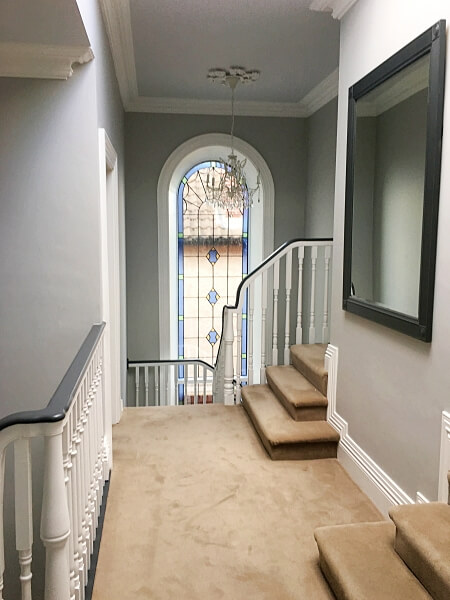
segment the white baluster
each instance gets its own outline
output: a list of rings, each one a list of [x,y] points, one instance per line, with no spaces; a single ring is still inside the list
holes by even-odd
[[[273,332],[272,339],[272,364],[277,366],[278,362],[278,305],[279,283],[279,260],[274,264],[273,275],[273,319],[272,328]]]
[[[198,404],[198,366],[196,363],[193,365],[194,377],[194,398],[193,402],[194,404]]]
[[[303,296],[302,298],[303,290],[303,274],[304,252],[304,246],[300,246],[298,249],[298,286],[297,309],[296,336],[296,344],[302,344],[302,316]]]
[[[149,367],[146,365],[144,368],[144,375],[145,395],[145,406],[149,407]]]
[[[248,385],[252,385],[254,377],[253,349],[253,333],[254,311],[254,286],[252,285],[248,290],[248,304],[249,308],[248,319],[248,327],[247,350],[247,369]]]
[[[205,366],[203,366],[203,405],[206,406],[207,400],[207,370]]]
[[[325,246],[324,250],[325,254],[325,260],[324,283],[324,293],[323,316],[322,341],[324,343],[329,342],[329,321],[328,317],[329,291],[329,271],[332,246]]]
[[[315,328],[315,290],[316,270],[318,251],[318,246],[311,246],[311,295],[310,312],[309,335],[309,343],[315,343],[315,337],[316,333]]]
[[[74,474],[76,481],[77,531],[77,541],[75,545],[75,564],[78,564],[78,577],[81,595],[82,599],[84,596],[84,589],[86,585],[84,563],[84,525],[83,521],[84,509],[83,463],[83,452],[82,441],[84,430],[82,421],[83,405],[83,399],[82,390],[80,390],[77,395],[75,411],[76,417],[75,446],[74,449]]]
[[[31,585],[32,575],[31,567],[32,559],[33,529],[32,506],[31,457],[29,439],[20,439],[15,441],[14,446],[15,480],[15,510],[16,532],[16,546],[19,556],[21,591],[21,596],[22,600],[32,600],[32,595]]]
[[[138,407],[139,405],[139,397],[140,377],[140,367],[136,365],[135,370],[135,406]]]
[[[165,383],[165,390],[164,405],[166,406],[170,404],[170,392],[169,388],[171,379],[170,375],[171,369],[171,365],[166,365],[163,369],[163,380]]]
[[[225,331],[224,340],[225,361],[224,378],[224,405],[234,405],[234,391],[233,380],[234,376],[233,361],[233,341],[234,337],[233,326],[233,313],[226,309],[225,310],[225,322],[224,327]]]
[[[237,333],[236,340],[237,344],[236,369],[236,404],[240,404],[241,400],[241,377],[242,355],[242,312],[239,310],[237,314]]]
[[[64,474],[62,447],[62,431],[57,431],[52,435],[45,436],[45,457],[44,484],[41,523],[41,538],[46,549],[45,580],[45,600],[65,600],[70,597],[70,573],[68,555],[68,540],[70,532],[70,524]]]
[[[260,383],[263,384],[266,382],[265,376],[266,362],[266,325],[267,303],[267,271],[264,271],[262,275],[262,294],[261,299],[262,303],[261,312],[261,354],[260,377]]]
[[[70,451],[72,468],[71,473],[72,512],[71,517],[71,533],[73,540],[73,547],[70,559],[71,595],[73,589],[76,600],[81,600],[81,596],[79,562],[80,558],[79,551],[79,531],[80,527],[79,516],[79,498],[80,492],[79,488],[78,463],[77,459],[79,442],[78,435],[78,410],[79,394],[77,394],[72,406],[71,419],[71,442]]]
[[[285,319],[285,332],[284,355],[284,364],[289,366],[290,358],[290,299],[292,283],[292,251],[289,251],[286,257],[286,271],[285,280],[286,296]]]
[[[154,370],[154,382],[155,402],[155,406],[160,406],[161,404],[160,400],[159,387],[159,367],[155,365]]]

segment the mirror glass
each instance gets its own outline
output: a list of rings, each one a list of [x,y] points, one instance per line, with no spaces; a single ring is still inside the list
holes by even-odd
[[[355,109],[356,124],[354,154],[353,223],[351,274],[354,295],[367,301],[418,318],[426,148],[428,92],[430,57],[429,53],[388,79],[366,94],[357,99]]]

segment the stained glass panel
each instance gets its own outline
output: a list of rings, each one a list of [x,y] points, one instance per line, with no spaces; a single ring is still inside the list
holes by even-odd
[[[177,222],[178,244],[178,349],[180,358],[199,358],[211,364],[215,363],[220,340],[222,313],[223,305],[234,304],[237,288],[241,280],[248,272],[248,231],[249,219],[248,210],[241,211],[237,210],[230,211],[212,206],[206,201],[206,180],[209,169],[213,166],[217,174],[224,170],[220,163],[212,161],[196,165],[183,177],[178,190]],[[243,376],[247,371],[247,340],[246,317],[247,310],[245,301],[243,326],[241,366]],[[185,373],[180,366],[179,377]]]

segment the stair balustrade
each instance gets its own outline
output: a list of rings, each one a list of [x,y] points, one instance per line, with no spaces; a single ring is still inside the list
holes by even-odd
[[[5,554],[10,558],[14,548],[5,547],[3,504],[4,488],[14,480],[15,537],[20,573],[21,599],[43,598],[32,587],[33,505],[32,482],[32,457],[38,463],[43,460],[43,494],[40,521],[40,535],[45,548],[45,600],[83,600],[88,576],[105,482],[109,478],[110,454],[107,431],[111,426],[105,400],[104,345],[104,324],[93,326],[47,407],[41,410],[16,413],[0,420],[0,600],[3,599]],[[14,449],[14,477],[5,478],[5,455],[11,445]],[[32,452],[31,441],[37,438],[44,439],[44,456]]]
[[[266,382],[265,371],[267,365],[289,364],[291,344],[329,342],[330,268],[332,253],[332,239],[296,239],[285,243],[242,280],[238,288],[234,306],[224,306],[222,317],[222,329],[216,362],[214,366],[198,359],[128,361],[128,369],[131,374],[132,384],[128,392],[129,404],[136,406],[154,406],[219,403],[233,404],[240,402],[241,386],[249,384]]]
[[[215,399],[226,404],[240,403],[242,385],[266,382],[265,371],[267,365],[289,364],[289,349],[292,344],[313,343],[325,343],[329,342],[330,268],[332,253],[332,239],[297,239],[285,243],[244,279],[238,287],[235,305],[223,307],[222,336],[214,373],[214,383]],[[242,352],[244,336],[246,341],[246,353]]]
[[[134,393],[134,400],[129,399],[129,404],[136,406],[162,406],[190,404],[207,404],[213,402],[213,392],[214,370],[213,366],[199,359],[183,359],[178,360],[128,361],[128,369],[133,371],[134,379],[134,384],[129,397]]]

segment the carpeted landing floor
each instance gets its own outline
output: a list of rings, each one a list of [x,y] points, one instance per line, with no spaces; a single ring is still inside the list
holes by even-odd
[[[92,600],[319,600],[333,598],[317,564],[318,555],[313,533],[317,526],[353,522],[382,520],[380,514],[334,459],[310,461],[270,461],[243,409],[237,406],[212,405],[159,408],[127,408],[120,424],[114,427],[114,466]]]

